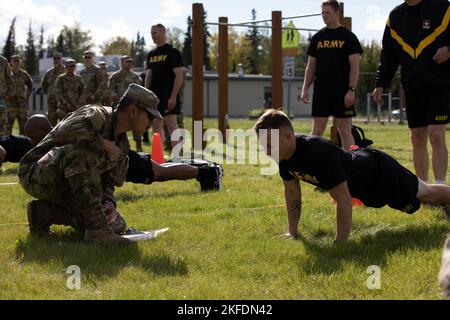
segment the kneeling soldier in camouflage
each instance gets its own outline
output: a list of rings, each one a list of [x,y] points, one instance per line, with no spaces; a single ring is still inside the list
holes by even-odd
[[[127,173],[129,144],[127,133],[131,131],[141,134],[149,128],[154,118],[162,119],[156,108],[159,102],[157,97],[150,91],[138,85],[132,84],[121,98],[117,110],[113,112],[112,108],[88,105],[70,114],[60,123],[32,150],[21,160],[18,173],[21,185],[31,195],[39,199],[28,204],[28,217],[31,234],[47,234],[51,224],[69,225],[85,232],[84,236],[86,241],[120,244],[126,244],[130,242],[116,234],[107,225],[103,204],[109,202],[115,203],[114,186],[122,187]]]

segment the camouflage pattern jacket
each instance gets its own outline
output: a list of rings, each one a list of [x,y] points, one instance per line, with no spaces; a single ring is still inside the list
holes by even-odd
[[[29,182],[33,172],[33,166],[52,149],[54,157],[48,167],[55,167],[54,176],[41,178],[50,183],[58,182],[57,176],[63,174],[66,178],[86,173],[89,168],[95,167],[97,172],[101,175],[101,179],[103,194],[103,200],[109,200],[115,203],[114,192],[114,186],[120,187],[124,184],[128,168],[128,154],[130,147],[126,133],[115,136],[115,115],[112,108],[106,107],[87,105],[70,114],[62,121],[33,149],[23,157],[20,163],[18,174],[22,184]],[[103,139],[114,141],[122,153],[118,160],[114,162],[109,159],[103,150]]]
[[[98,66],[94,65],[85,69],[80,72],[80,75],[83,79],[85,86],[85,93],[87,98],[94,96],[97,101],[106,94],[108,83],[108,79],[104,77]]]
[[[32,78],[28,72],[20,68],[17,72],[13,71],[12,72],[14,83],[15,91],[15,95],[13,96],[17,98],[20,100],[28,100],[29,97],[32,92],[33,86],[33,82]]]
[[[42,82],[43,93],[48,95],[49,99],[57,100],[56,99],[56,81],[59,76],[65,73],[65,69],[63,65],[57,65],[56,67],[49,69],[45,75],[44,76]]]
[[[134,83],[142,86],[142,80],[138,74],[133,71],[127,72],[122,69],[112,74],[109,83],[109,88],[112,94],[113,103],[116,104],[128,88],[130,84]]]
[[[10,96],[14,95],[14,83],[13,81],[11,68],[7,60],[7,59],[2,56],[0,56],[0,98],[4,99],[6,96]]]
[[[57,78],[56,85],[56,95],[58,103],[58,108],[68,111],[72,111],[76,110],[81,107],[84,103],[84,83],[82,79],[79,75],[65,73]]]

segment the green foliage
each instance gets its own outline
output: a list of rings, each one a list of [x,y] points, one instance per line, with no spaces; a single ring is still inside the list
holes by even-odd
[[[130,225],[142,230],[170,227],[170,231],[154,241],[144,242],[128,248],[107,247],[83,243],[79,235],[69,228],[53,226],[54,235],[41,239],[29,238],[27,229],[26,206],[31,197],[24,192],[20,186],[1,186],[0,199],[0,299],[178,299],[182,300],[211,299],[351,299],[440,299],[441,295],[437,280],[443,243],[450,226],[437,209],[423,208],[412,216],[388,208],[374,209],[356,207],[353,216],[353,229],[349,243],[333,246],[335,223],[335,207],[331,204],[329,195],[315,192],[310,185],[302,184],[303,204],[300,232],[303,237],[297,241],[278,238],[287,228],[282,181],[278,176],[260,176],[260,165],[227,165],[225,167],[224,190],[219,193],[200,193],[197,181],[156,183],[150,186],[127,184],[116,191],[119,207]],[[375,147],[380,148],[395,156],[402,163],[412,170],[412,155],[408,127],[395,124],[382,126],[361,124],[367,136],[375,141]],[[81,269],[81,290],[70,291],[67,287],[67,267],[77,264]],[[381,290],[367,289],[368,269],[372,264],[381,268]],[[17,164],[6,164],[0,170],[0,183],[17,181]],[[311,121],[294,121],[297,133],[311,132]],[[249,129],[254,121],[230,120],[231,127]],[[217,128],[217,120],[206,120],[205,127]]]
[[[5,45],[3,48],[3,55],[9,62],[10,60],[12,55],[16,54],[16,50],[15,31],[15,27],[16,17],[14,17],[11,23],[6,40]]]
[[[190,16],[188,16],[187,21],[187,29],[184,35],[184,40],[182,50],[182,56],[185,67],[186,66],[192,65],[192,20]]]
[[[129,55],[131,51],[131,44],[129,40],[127,38],[118,36],[106,42],[101,46],[101,50],[104,55]]]
[[[84,51],[89,50],[94,46],[91,35],[90,36],[90,31],[83,31],[78,23],[72,27],[64,26],[59,35],[57,41],[57,51],[62,53],[66,57],[70,57],[78,61],[82,61],[83,53]]]
[[[37,55],[35,46],[34,41],[34,36],[32,30],[32,25],[30,21],[27,42],[25,49],[25,62],[26,70],[31,76],[38,74],[38,66]]]

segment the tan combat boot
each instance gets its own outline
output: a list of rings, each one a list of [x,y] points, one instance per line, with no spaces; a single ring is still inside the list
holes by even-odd
[[[84,213],[86,229],[85,230],[85,235],[84,237],[85,241],[90,242],[106,244],[110,244],[123,245],[131,244],[131,241],[116,234],[114,232],[108,225],[107,227],[107,222],[101,206],[97,208],[89,210]]]

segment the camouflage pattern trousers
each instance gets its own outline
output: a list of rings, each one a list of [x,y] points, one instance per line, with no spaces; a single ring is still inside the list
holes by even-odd
[[[49,120],[52,126],[55,127],[58,121],[57,109],[58,103],[56,99],[56,97],[49,97],[48,102],[48,108],[47,117]]]
[[[86,167],[76,174],[66,177],[68,174],[64,168],[66,162],[78,162],[77,158],[69,160],[65,159],[62,161],[57,160],[62,151],[61,148],[54,148],[45,155],[30,168],[29,172],[19,177],[22,186],[28,194],[41,200],[45,200],[57,206],[63,210],[64,214],[70,213],[75,225],[81,225],[80,229],[84,228],[94,230],[103,228],[106,224],[106,220],[102,208],[102,185],[101,176],[97,169]],[[86,149],[79,153],[90,154],[89,150]]]
[[[6,116],[7,120],[6,124],[5,133],[7,135],[11,135],[14,123],[17,118],[17,120],[19,125],[19,129],[20,135],[24,135],[24,130],[25,124],[28,118],[28,105],[27,100],[14,97],[8,101],[6,112]]]

